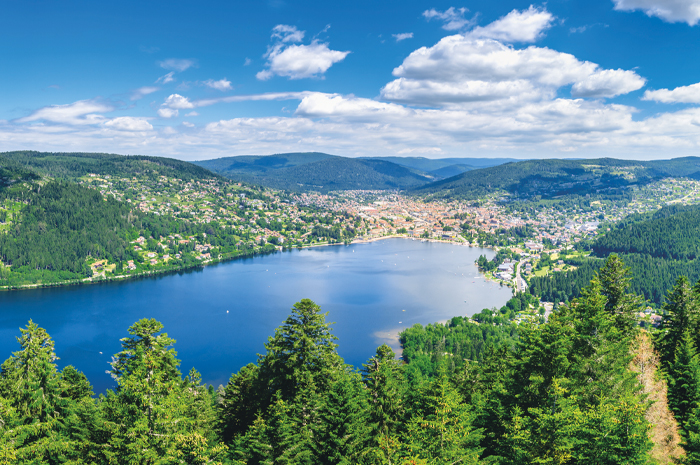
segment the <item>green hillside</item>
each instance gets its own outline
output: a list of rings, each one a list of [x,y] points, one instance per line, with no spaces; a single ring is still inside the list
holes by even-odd
[[[173,177],[184,179],[199,179],[217,177],[209,170],[185,161],[168,158],[145,156],[126,156],[113,154],[93,153],[50,153],[30,151],[0,152],[0,167],[7,167],[16,172],[21,169],[26,169],[34,173],[55,178],[74,179],[92,173],[99,173],[103,175],[126,177],[137,175],[149,175]]]
[[[232,157],[195,162],[199,165],[236,181],[242,181],[279,189],[302,191],[310,190],[325,192],[333,190],[372,189],[406,189],[422,185],[433,180],[429,175],[419,171],[382,160],[346,158],[319,153],[293,153],[265,156],[246,156]]]
[[[700,169],[700,157],[687,157],[670,160],[652,161],[636,161],[605,158],[589,160],[531,160],[505,164],[493,167],[469,171],[454,177],[432,183],[415,189],[416,193],[432,195],[439,198],[450,198],[473,199],[498,191],[511,194],[520,198],[528,198],[536,196],[551,197],[573,194],[583,195],[593,193],[613,193],[635,185],[641,185],[663,177],[686,177],[695,176]]]
[[[426,172],[431,172],[453,165],[466,165],[471,169],[478,169],[501,165],[505,163],[516,162],[521,160],[509,158],[473,158],[469,157],[453,158],[445,158],[431,159],[423,157],[406,157],[391,156],[387,157],[362,157],[365,159],[370,159],[381,160],[412,168]]]
[[[469,165],[463,164],[453,164],[428,172],[437,178],[441,178],[443,179],[453,177],[468,171],[475,169],[475,168]]]
[[[700,206],[670,206],[648,215],[640,215],[622,222],[611,231],[596,240],[592,245],[593,257],[584,261],[580,259],[570,260],[564,257],[564,262],[577,267],[573,271],[531,278],[529,291],[549,301],[565,301],[578,296],[580,291],[590,280],[603,263],[602,259],[613,253],[618,254],[631,269],[633,274],[632,289],[653,304],[660,306],[665,300],[666,290],[670,288],[680,276],[686,276],[694,282],[700,279]]]

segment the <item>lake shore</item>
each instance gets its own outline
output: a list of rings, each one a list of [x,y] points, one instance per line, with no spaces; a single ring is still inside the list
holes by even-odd
[[[267,252],[255,252],[244,256],[239,255],[206,260],[196,264],[169,268],[164,268],[144,271],[139,273],[123,275],[117,275],[106,277],[96,277],[86,278],[79,280],[71,280],[52,283],[35,283],[10,286],[0,286],[0,291],[13,291],[72,286],[76,286],[105,283],[115,281],[123,281],[169,274],[196,269],[244,258],[251,258],[255,256],[266,255],[272,253],[293,250],[301,250],[311,248],[370,243],[388,239],[410,239],[414,241],[441,243],[465,246],[466,244],[436,239],[416,238],[411,238],[404,235],[391,235],[359,240],[355,240],[348,244],[343,242],[311,244],[299,247],[283,248]]]

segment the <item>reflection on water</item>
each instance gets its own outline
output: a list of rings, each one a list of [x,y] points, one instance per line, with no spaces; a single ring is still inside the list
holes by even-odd
[[[397,331],[417,323],[426,324],[445,320],[457,315],[470,315],[486,308],[502,306],[510,296],[511,290],[480,278],[474,262],[480,254],[493,255],[492,251],[445,244],[392,239],[373,243],[308,249],[238,260],[193,271],[116,283],[0,293],[0,360],[17,350],[18,328],[31,319],[46,329],[55,341],[60,367],[71,364],[87,374],[98,392],[113,386],[113,380],[105,372],[112,355],[120,350],[119,339],[127,335],[127,328],[141,317],[156,318],[165,325],[165,331],[178,342],[175,346],[185,373],[194,366],[201,372],[205,381],[216,385],[225,383],[230,375],[265,351],[264,344],[288,315],[293,303],[309,297],[327,311],[339,344],[339,352],[348,363],[359,366],[373,355],[378,345],[386,343],[398,349]]]

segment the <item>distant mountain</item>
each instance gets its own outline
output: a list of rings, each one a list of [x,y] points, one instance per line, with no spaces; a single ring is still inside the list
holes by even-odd
[[[57,178],[72,179],[96,172],[106,175],[125,177],[147,173],[162,176],[173,177],[183,179],[197,179],[219,177],[209,170],[185,161],[162,157],[140,156],[126,156],[113,154],[93,153],[57,153],[26,151],[10,152],[0,153],[0,167],[12,168],[16,173],[19,168],[28,169],[40,174]]]
[[[522,161],[523,160],[508,158],[452,158],[430,159],[422,157],[402,157],[390,156],[388,157],[362,157],[366,159],[381,160],[412,168],[426,172],[432,172],[449,166],[456,165],[467,166],[471,169],[483,168],[501,165],[505,163]]]
[[[643,161],[622,160],[609,158],[577,160],[565,159],[531,160],[504,164],[487,168],[468,171],[452,177],[415,188],[413,192],[431,194],[437,197],[471,199],[499,190],[524,198],[536,196],[551,197],[570,194],[582,194],[618,191],[630,186],[644,184],[663,177],[696,177],[700,168],[700,157],[687,157],[669,160]]]
[[[428,172],[437,178],[442,179],[449,178],[471,170],[476,169],[472,166],[461,164],[453,164]]]
[[[282,189],[301,191],[312,190],[324,192],[332,190],[372,189],[406,189],[420,186],[432,181],[436,178],[421,171],[379,159],[370,159],[348,158],[319,153],[290,153],[265,156],[240,156],[201,161],[194,163],[231,179]]]

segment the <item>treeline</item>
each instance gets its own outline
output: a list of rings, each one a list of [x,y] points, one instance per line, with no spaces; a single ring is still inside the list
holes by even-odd
[[[141,229],[141,215],[132,213],[130,205],[119,202],[111,197],[103,198],[100,193],[65,181],[54,181],[44,185],[36,184],[21,194],[26,204],[21,210],[19,221],[14,222],[6,234],[0,235],[0,257],[4,263],[12,266],[13,272],[19,273],[43,270],[91,276],[86,260],[88,256],[95,258],[107,258],[113,261],[125,260],[127,256],[129,230],[133,232]]]
[[[307,299],[295,304],[291,314],[266,343],[264,354],[232,376],[225,389],[205,387],[194,369],[183,379],[173,343],[156,320],[140,320],[129,329],[130,336],[122,340],[122,351],[114,356],[111,371],[117,388],[94,399],[86,377],[70,366],[57,371],[53,340],[32,321],[18,339],[21,347],[3,364],[0,379],[0,456],[8,463],[271,464],[535,464],[552,463],[589,464],[629,464],[670,463],[681,455],[675,422],[665,402],[666,384],[656,376],[659,368],[647,334],[638,328],[635,316],[642,302],[629,292],[629,279],[621,262],[613,256],[574,305],[561,307],[546,323],[520,325],[517,341],[487,351],[480,363],[468,362],[452,372],[442,358],[430,377],[417,376],[384,345],[358,372],[338,356],[335,338],[319,307]],[[673,408],[689,406],[687,418],[681,418],[684,446],[690,459],[699,445],[695,434],[697,390],[679,390],[684,379],[674,373],[700,374],[674,360],[669,391]],[[699,361],[692,351],[684,352],[690,333],[681,312],[669,310],[662,354],[669,353],[680,330],[682,344],[675,343],[675,360]],[[689,398],[672,397],[688,391]]]
[[[686,261],[700,259],[700,242],[698,238],[700,234],[700,207],[696,207],[668,214],[662,209],[650,220],[627,224],[624,228],[611,231],[594,242],[592,249],[599,256],[606,256],[611,253],[626,254],[640,254],[668,260],[679,260]]]
[[[161,157],[141,156],[125,156],[113,154],[95,153],[54,153],[30,151],[0,152],[0,166],[11,166],[14,172],[18,166],[48,176],[58,178],[71,179],[95,173],[117,177],[130,177],[137,175],[167,176],[187,180],[200,180],[220,176],[204,168],[185,161]]]
[[[663,208],[652,214],[636,214],[624,219],[609,232],[592,243],[591,247],[595,255],[600,258],[580,259],[575,262],[565,259],[566,263],[578,267],[572,271],[551,274],[547,276],[530,278],[528,291],[546,301],[557,302],[567,302],[577,297],[603,263],[602,259],[613,253],[618,254],[631,269],[633,277],[630,288],[658,308],[664,303],[666,290],[671,288],[680,276],[686,276],[693,281],[700,279],[700,260],[698,256],[700,249],[700,206],[670,206]]]
[[[144,249],[160,253],[164,251],[156,244],[163,237],[174,258],[167,264],[173,269],[199,265],[198,261],[188,253],[176,260],[175,254],[194,251],[194,243],[184,245],[168,237],[177,234],[184,237],[195,236],[200,243],[207,243],[227,257],[252,255],[259,245],[263,253],[275,250],[272,245],[256,243],[239,230],[216,223],[197,223],[180,218],[141,212],[127,203],[120,202],[110,196],[103,197],[99,192],[68,181],[51,181],[44,184],[15,185],[0,192],[0,200],[20,202],[21,208],[6,232],[0,235],[0,280],[1,286],[15,286],[38,283],[48,284],[87,278],[93,275],[87,259],[105,259],[116,265],[116,271],[121,272],[127,261],[132,260],[142,269],[148,269],[147,260],[135,250],[130,242],[141,236],[147,239]],[[321,228],[315,235],[319,236],[344,238],[355,232]]]

